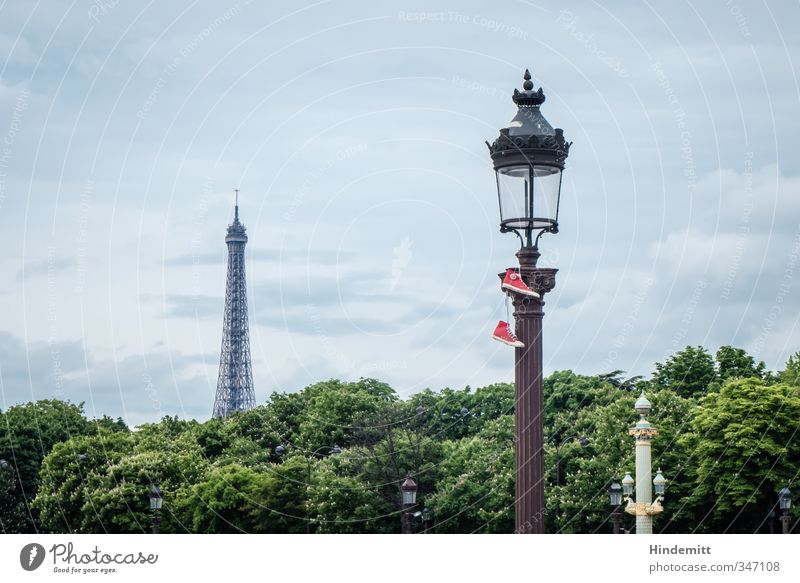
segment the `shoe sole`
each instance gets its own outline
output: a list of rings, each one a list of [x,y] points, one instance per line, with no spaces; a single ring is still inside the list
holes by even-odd
[[[532,291],[524,291],[514,287],[509,284],[503,283],[501,287],[504,289],[523,295],[531,296],[532,297],[538,298],[541,296],[536,292]]]
[[[505,340],[494,335],[492,335],[492,338],[497,341],[510,346],[517,348],[524,348],[524,343],[518,341],[517,343],[512,343]]]

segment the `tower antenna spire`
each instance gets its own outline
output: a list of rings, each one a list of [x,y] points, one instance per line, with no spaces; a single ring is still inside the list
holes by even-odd
[[[238,221],[238,199],[239,189],[235,189],[235,220]]]

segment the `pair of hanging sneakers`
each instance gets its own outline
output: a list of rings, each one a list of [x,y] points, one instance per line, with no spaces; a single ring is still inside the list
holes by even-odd
[[[513,293],[539,298],[539,294],[528,287],[514,268],[508,268],[504,279],[501,285],[501,289],[507,293]],[[493,339],[516,348],[524,348],[525,344],[518,339],[512,331],[508,322],[500,320],[497,325],[492,335]]]

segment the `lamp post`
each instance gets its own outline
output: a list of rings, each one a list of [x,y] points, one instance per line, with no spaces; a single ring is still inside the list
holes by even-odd
[[[646,420],[651,408],[651,404],[642,391],[634,406],[640,418],[634,427],[629,430],[629,434],[635,438],[636,446],[635,468],[636,472],[636,481],[628,473],[623,480],[623,489],[627,503],[625,511],[636,516],[636,534],[652,534],[653,528],[653,516],[663,511],[662,502],[665,492],[666,480],[659,469],[651,485],[651,441],[658,431]],[[636,491],[635,502],[631,499],[634,483]],[[656,500],[651,499],[655,488]]]
[[[325,450],[329,450],[331,454],[338,454],[342,452],[338,445],[331,446],[322,446],[313,451],[308,452],[300,447],[287,445],[278,445],[274,450],[277,455],[283,456],[291,447],[301,453],[307,464],[307,486],[310,490],[311,482],[311,460],[318,454]],[[308,499],[306,502],[306,534],[310,534],[310,516],[308,516]]]
[[[519,260],[519,274],[526,285],[540,295],[536,297],[513,294],[515,333],[525,347],[515,349],[515,533],[544,533],[544,472],[542,404],[542,343],[543,295],[554,288],[556,269],[537,267],[539,238],[546,232],[557,233],[562,170],[571,145],[564,140],[563,130],[553,128],[541,114],[540,107],[545,100],[543,89],[533,90],[530,73],[526,69],[522,91],[515,90],[512,98],[518,109],[517,114],[492,144],[487,143],[496,175],[501,232],[513,232],[520,240],[521,248],[516,254]]]
[[[421,523],[423,530],[423,534],[427,534],[427,525],[430,521],[432,512],[429,508],[423,508],[423,511],[415,511],[412,515],[412,520]]]
[[[405,479],[401,486],[402,506],[402,534],[413,534],[412,515],[412,508],[416,505],[416,501],[418,486],[414,479],[409,474]]]
[[[568,442],[574,440],[578,440],[582,448],[587,448],[590,442],[587,436],[583,436],[573,435],[562,440],[556,445],[556,462],[555,466],[556,472],[556,478],[555,482],[557,486],[561,486],[561,468],[560,464],[561,460],[560,453],[561,447]]]
[[[153,484],[151,487],[149,494],[150,502],[150,506],[152,514],[152,534],[159,534],[159,525],[160,521],[159,512],[161,510],[163,502],[163,493],[157,485]]]
[[[620,526],[622,514],[620,508],[623,498],[623,487],[617,482],[613,482],[608,489],[609,498],[609,502],[612,509],[611,516],[613,527],[613,534],[620,534],[621,532]]]
[[[790,534],[790,523],[791,519],[789,512],[792,506],[792,492],[788,487],[784,487],[779,493],[779,505],[781,512],[782,534]]]

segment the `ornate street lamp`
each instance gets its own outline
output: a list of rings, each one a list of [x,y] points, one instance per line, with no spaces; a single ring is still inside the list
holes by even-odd
[[[612,507],[611,518],[613,526],[613,534],[620,534],[620,529],[621,515],[620,509],[623,499],[623,487],[617,482],[613,482],[608,489],[610,507]]]
[[[565,140],[562,130],[551,126],[539,110],[545,99],[543,89],[534,90],[530,74],[526,69],[522,91],[515,90],[512,98],[518,109],[517,114],[493,143],[487,142],[496,175],[501,232],[512,232],[520,238],[521,247],[517,254],[520,275],[527,286],[539,294],[539,298],[513,294],[515,333],[525,347],[516,349],[515,382],[515,459],[516,463],[515,496],[515,533],[544,533],[544,470],[542,412],[542,341],[543,295],[554,288],[556,269],[537,268],[538,241],[543,233],[558,233],[558,215],[560,204],[561,176],[570,146]]]
[[[625,512],[636,516],[636,534],[652,534],[653,528],[653,516],[663,511],[661,503],[664,497],[667,480],[663,476],[659,467],[656,477],[651,481],[652,470],[651,465],[651,442],[657,433],[656,428],[651,425],[647,419],[651,409],[651,404],[642,391],[634,406],[636,412],[640,415],[640,419],[628,433],[635,438],[636,455],[635,460],[636,473],[635,488],[635,503],[631,496],[633,494],[634,480],[628,473],[623,480],[624,495],[627,502]],[[657,498],[652,499],[654,489]]]
[[[411,510],[416,504],[418,486],[415,480],[409,474],[401,485],[402,505],[402,534],[412,534],[413,530],[412,521],[412,514]]]
[[[163,501],[163,492],[157,485],[153,484],[149,492],[150,506],[152,514],[152,534],[159,534],[159,524],[160,520],[159,513],[162,507]]]
[[[10,467],[9,466],[8,462],[4,459],[0,459],[0,469],[4,469],[8,467]]]
[[[782,534],[789,534],[791,517],[789,513],[792,506],[792,492],[788,487],[784,487],[779,493],[779,507],[782,513],[781,517],[782,527]]]

